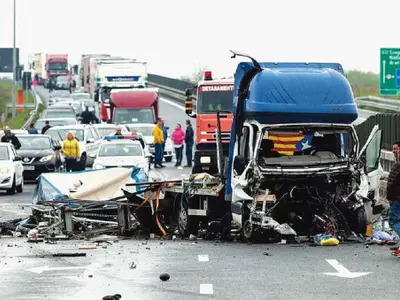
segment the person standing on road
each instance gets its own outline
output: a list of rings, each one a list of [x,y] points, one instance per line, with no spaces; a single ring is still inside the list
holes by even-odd
[[[9,143],[13,144],[14,147],[17,151],[21,146],[21,145],[18,138],[12,133],[10,127],[6,126],[3,128],[4,134],[5,135],[1,138],[1,142],[5,143]]]
[[[154,167],[157,168],[164,167],[164,165],[162,165],[163,154],[162,150],[163,152],[164,135],[162,127],[162,121],[163,120],[159,119],[157,121],[157,125],[154,127],[153,134],[154,141],[153,142],[155,146],[155,150]]]
[[[177,123],[176,127],[171,136],[174,145],[176,157],[176,162],[175,167],[181,166],[183,155],[183,145],[185,138],[185,132],[182,130],[181,125],[182,124]]]
[[[93,112],[89,111],[89,107],[87,105],[85,109],[81,114],[82,121],[82,124],[90,124],[95,121],[95,116]]]
[[[67,139],[63,141],[62,150],[63,153],[65,157],[66,169],[67,172],[74,171],[78,170],[78,163],[80,159],[80,151],[79,142],[75,138],[74,133],[70,131],[70,132],[67,133]]]
[[[186,120],[186,126],[187,124],[185,135],[186,152],[185,152],[187,160],[187,165],[184,167],[192,167],[192,158],[194,139],[194,133],[190,120]]]
[[[30,123],[28,131],[29,134],[38,134],[38,130],[34,127],[34,123],[32,123],[34,122]]]
[[[386,198],[390,203],[389,214],[389,224],[398,235],[400,235],[400,140],[392,145],[392,151],[395,157],[396,161],[391,170],[388,176],[387,183],[387,187],[386,189],[387,193]],[[400,254],[400,248],[393,252],[393,254],[399,256]]]
[[[52,127],[49,125],[49,121],[45,121],[45,125],[42,129],[41,133],[44,134],[45,134],[46,131]]]
[[[166,127],[163,119],[161,119],[162,125],[163,135],[164,141],[162,147],[162,157],[164,158],[165,145],[168,137],[168,127]]]

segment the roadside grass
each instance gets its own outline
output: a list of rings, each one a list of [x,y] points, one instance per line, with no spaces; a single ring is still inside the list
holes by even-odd
[[[16,119],[12,120],[12,111],[10,110],[8,111],[8,115],[5,122],[1,123],[0,127],[8,126],[15,129],[20,129],[28,119],[32,110],[30,107],[29,109],[25,108],[23,113],[17,111],[16,115]],[[7,104],[12,104],[12,81],[0,81],[0,113],[5,113]],[[34,103],[34,97],[33,92],[29,91],[26,98],[26,103]],[[22,86],[18,84],[17,90],[22,88]]]

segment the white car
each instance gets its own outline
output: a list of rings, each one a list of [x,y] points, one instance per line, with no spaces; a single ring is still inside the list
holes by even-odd
[[[104,140],[100,146],[97,154],[92,156],[94,160],[93,169],[100,169],[116,167],[133,167],[142,168],[147,175],[149,172],[149,164],[150,166],[149,158],[150,154],[146,155],[145,151],[139,141],[127,139],[114,139],[112,140]]]
[[[75,100],[80,100],[78,101],[85,100],[91,100],[91,97],[89,93],[88,93],[77,92],[73,93],[69,96]]]
[[[116,129],[118,125],[114,124],[103,123],[99,124],[93,124],[92,126],[95,128],[102,138],[103,138],[108,135],[114,135],[116,131]],[[125,134],[129,133],[129,132],[125,126],[121,125],[122,133]]]
[[[153,142],[154,141],[153,134],[154,127],[156,126],[155,124],[143,123],[135,123],[133,124],[124,124],[124,125],[131,133],[134,129],[135,130],[139,133],[141,133],[144,139],[148,145],[150,150],[149,150],[153,157],[154,159],[155,149]],[[171,162],[174,154],[174,151],[173,144],[170,138],[167,138],[164,151],[164,158],[166,162]]]
[[[14,147],[11,143],[0,143],[0,189],[5,190],[11,195],[17,192],[22,194],[24,185],[23,172],[22,157],[18,156]]]
[[[80,157],[80,169],[83,170],[87,167],[93,165],[93,160],[91,154],[96,154],[102,141],[97,131],[90,125],[79,124],[77,125],[55,126],[46,131],[46,135],[50,136],[55,140],[61,143],[65,140],[68,132],[70,131],[74,132],[76,138],[79,142],[81,159]]]

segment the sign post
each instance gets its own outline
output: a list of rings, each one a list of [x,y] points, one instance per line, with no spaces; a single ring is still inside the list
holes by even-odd
[[[380,95],[384,96],[393,95],[391,96],[400,95],[400,48],[381,48],[380,51]]]

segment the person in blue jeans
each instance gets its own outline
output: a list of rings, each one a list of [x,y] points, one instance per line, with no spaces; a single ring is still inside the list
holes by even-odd
[[[185,155],[186,153],[187,165],[184,167],[192,167],[192,159],[194,140],[194,133],[190,120],[186,120],[186,125],[185,140],[186,148]]]
[[[389,215],[389,223],[393,230],[400,236],[400,158],[400,140],[392,145],[392,151],[395,157],[396,161],[391,170],[388,176],[387,182],[387,186],[386,190],[387,192],[386,199],[390,202]],[[393,254],[399,256],[400,254],[400,249],[398,249],[393,252]]]
[[[164,141],[162,145],[162,157],[164,157],[165,150],[165,146],[168,136],[168,127],[165,126],[164,121],[164,120],[160,118],[162,123],[162,125],[163,135]]]
[[[163,153],[163,146],[164,140],[162,126],[162,120],[158,118],[157,124],[154,128],[153,133],[154,142],[153,142],[155,146],[155,150],[154,167],[156,168],[165,167],[162,165]]]

